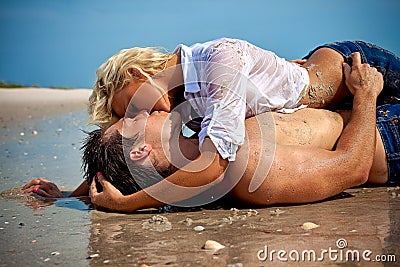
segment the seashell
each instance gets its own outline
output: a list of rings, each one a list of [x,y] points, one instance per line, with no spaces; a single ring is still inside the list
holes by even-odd
[[[184,220],[180,221],[180,223],[183,223],[187,226],[191,226],[193,224],[193,220],[192,219],[188,217],[189,218],[187,218]]]
[[[212,240],[207,240],[203,246],[202,249],[214,251],[212,252],[216,252],[224,248],[225,248],[225,246],[216,241]]]
[[[286,211],[281,210],[278,208],[272,211],[270,211],[270,214],[273,216],[279,216],[281,214],[285,213]]]
[[[194,230],[199,232],[204,230],[206,229],[202,226],[197,226],[193,228]]]
[[[142,228],[144,229],[148,229],[153,231],[164,232],[172,229],[172,225],[165,216],[158,215],[154,215],[153,217],[142,223]]]
[[[304,224],[303,222],[302,228],[305,230],[310,230],[316,228],[317,228],[320,226],[316,224],[311,222],[305,222]]]

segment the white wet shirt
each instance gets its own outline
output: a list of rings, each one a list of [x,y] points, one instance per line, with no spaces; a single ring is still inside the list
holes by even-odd
[[[235,160],[237,149],[243,144],[245,135],[245,118],[269,111],[277,111],[289,113],[298,108],[301,100],[304,95],[309,84],[309,76],[305,69],[295,64],[291,63],[269,51],[264,50],[245,41],[235,39],[223,38],[200,44],[195,44],[190,47],[181,44],[176,48],[174,53],[180,53],[185,87],[185,99],[189,101],[194,110],[203,118],[199,135],[200,145],[205,137],[209,137],[222,157],[231,161]]]

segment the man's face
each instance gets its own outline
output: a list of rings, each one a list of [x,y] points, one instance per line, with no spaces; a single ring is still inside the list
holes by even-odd
[[[155,111],[150,114],[145,111],[140,111],[138,115],[133,118],[126,118],[123,120],[122,135],[125,137],[131,137],[136,134],[142,137],[145,143],[149,143],[156,146],[160,144],[166,144],[170,143],[173,138],[180,134],[181,128],[181,118],[179,113],[175,112],[169,113],[162,111]]]
[[[138,141],[133,145],[132,150],[135,151],[140,151],[146,144],[150,144],[152,147],[152,151],[150,155],[151,162],[157,161],[159,168],[165,168],[170,166],[172,155],[177,155],[177,148],[179,151],[179,137],[181,130],[181,125],[182,123],[180,114],[176,112],[168,113],[155,111],[150,114],[145,111],[141,111],[133,118],[124,118],[109,128],[106,132],[118,130],[124,137],[128,138],[138,135]]]

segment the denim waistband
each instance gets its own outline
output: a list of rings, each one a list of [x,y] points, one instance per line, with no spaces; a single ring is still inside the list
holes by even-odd
[[[324,47],[328,47],[338,52],[344,57],[346,61],[349,61],[349,56],[354,52],[360,52],[361,56],[362,63],[367,63],[373,66],[386,65],[384,62],[387,62],[388,60],[392,60],[392,57],[396,58],[396,61],[400,59],[393,53],[383,48],[373,44],[363,41],[358,40],[356,41],[346,41],[334,42],[321,45],[316,48],[309,53],[305,58],[309,58],[311,55],[313,53],[320,48]]]

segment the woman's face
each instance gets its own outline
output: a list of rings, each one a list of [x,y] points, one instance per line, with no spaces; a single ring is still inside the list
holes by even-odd
[[[146,110],[150,112],[155,111],[162,111],[171,112],[171,107],[167,93],[164,94],[160,92],[160,90],[154,87],[148,82],[142,80],[136,79],[132,79],[130,83],[121,90],[115,94],[112,103],[112,107],[115,113],[120,117],[124,117],[128,108],[134,109],[135,114],[137,110]]]
[[[140,87],[144,82],[136,79],[132,79],[130,83],[121,90],[119,92],[115,93],[113,99],[112,103],[112,107],[114,111],[119,117],[123,118],[125,115],[127,109],[132,98],[136,93]]]

